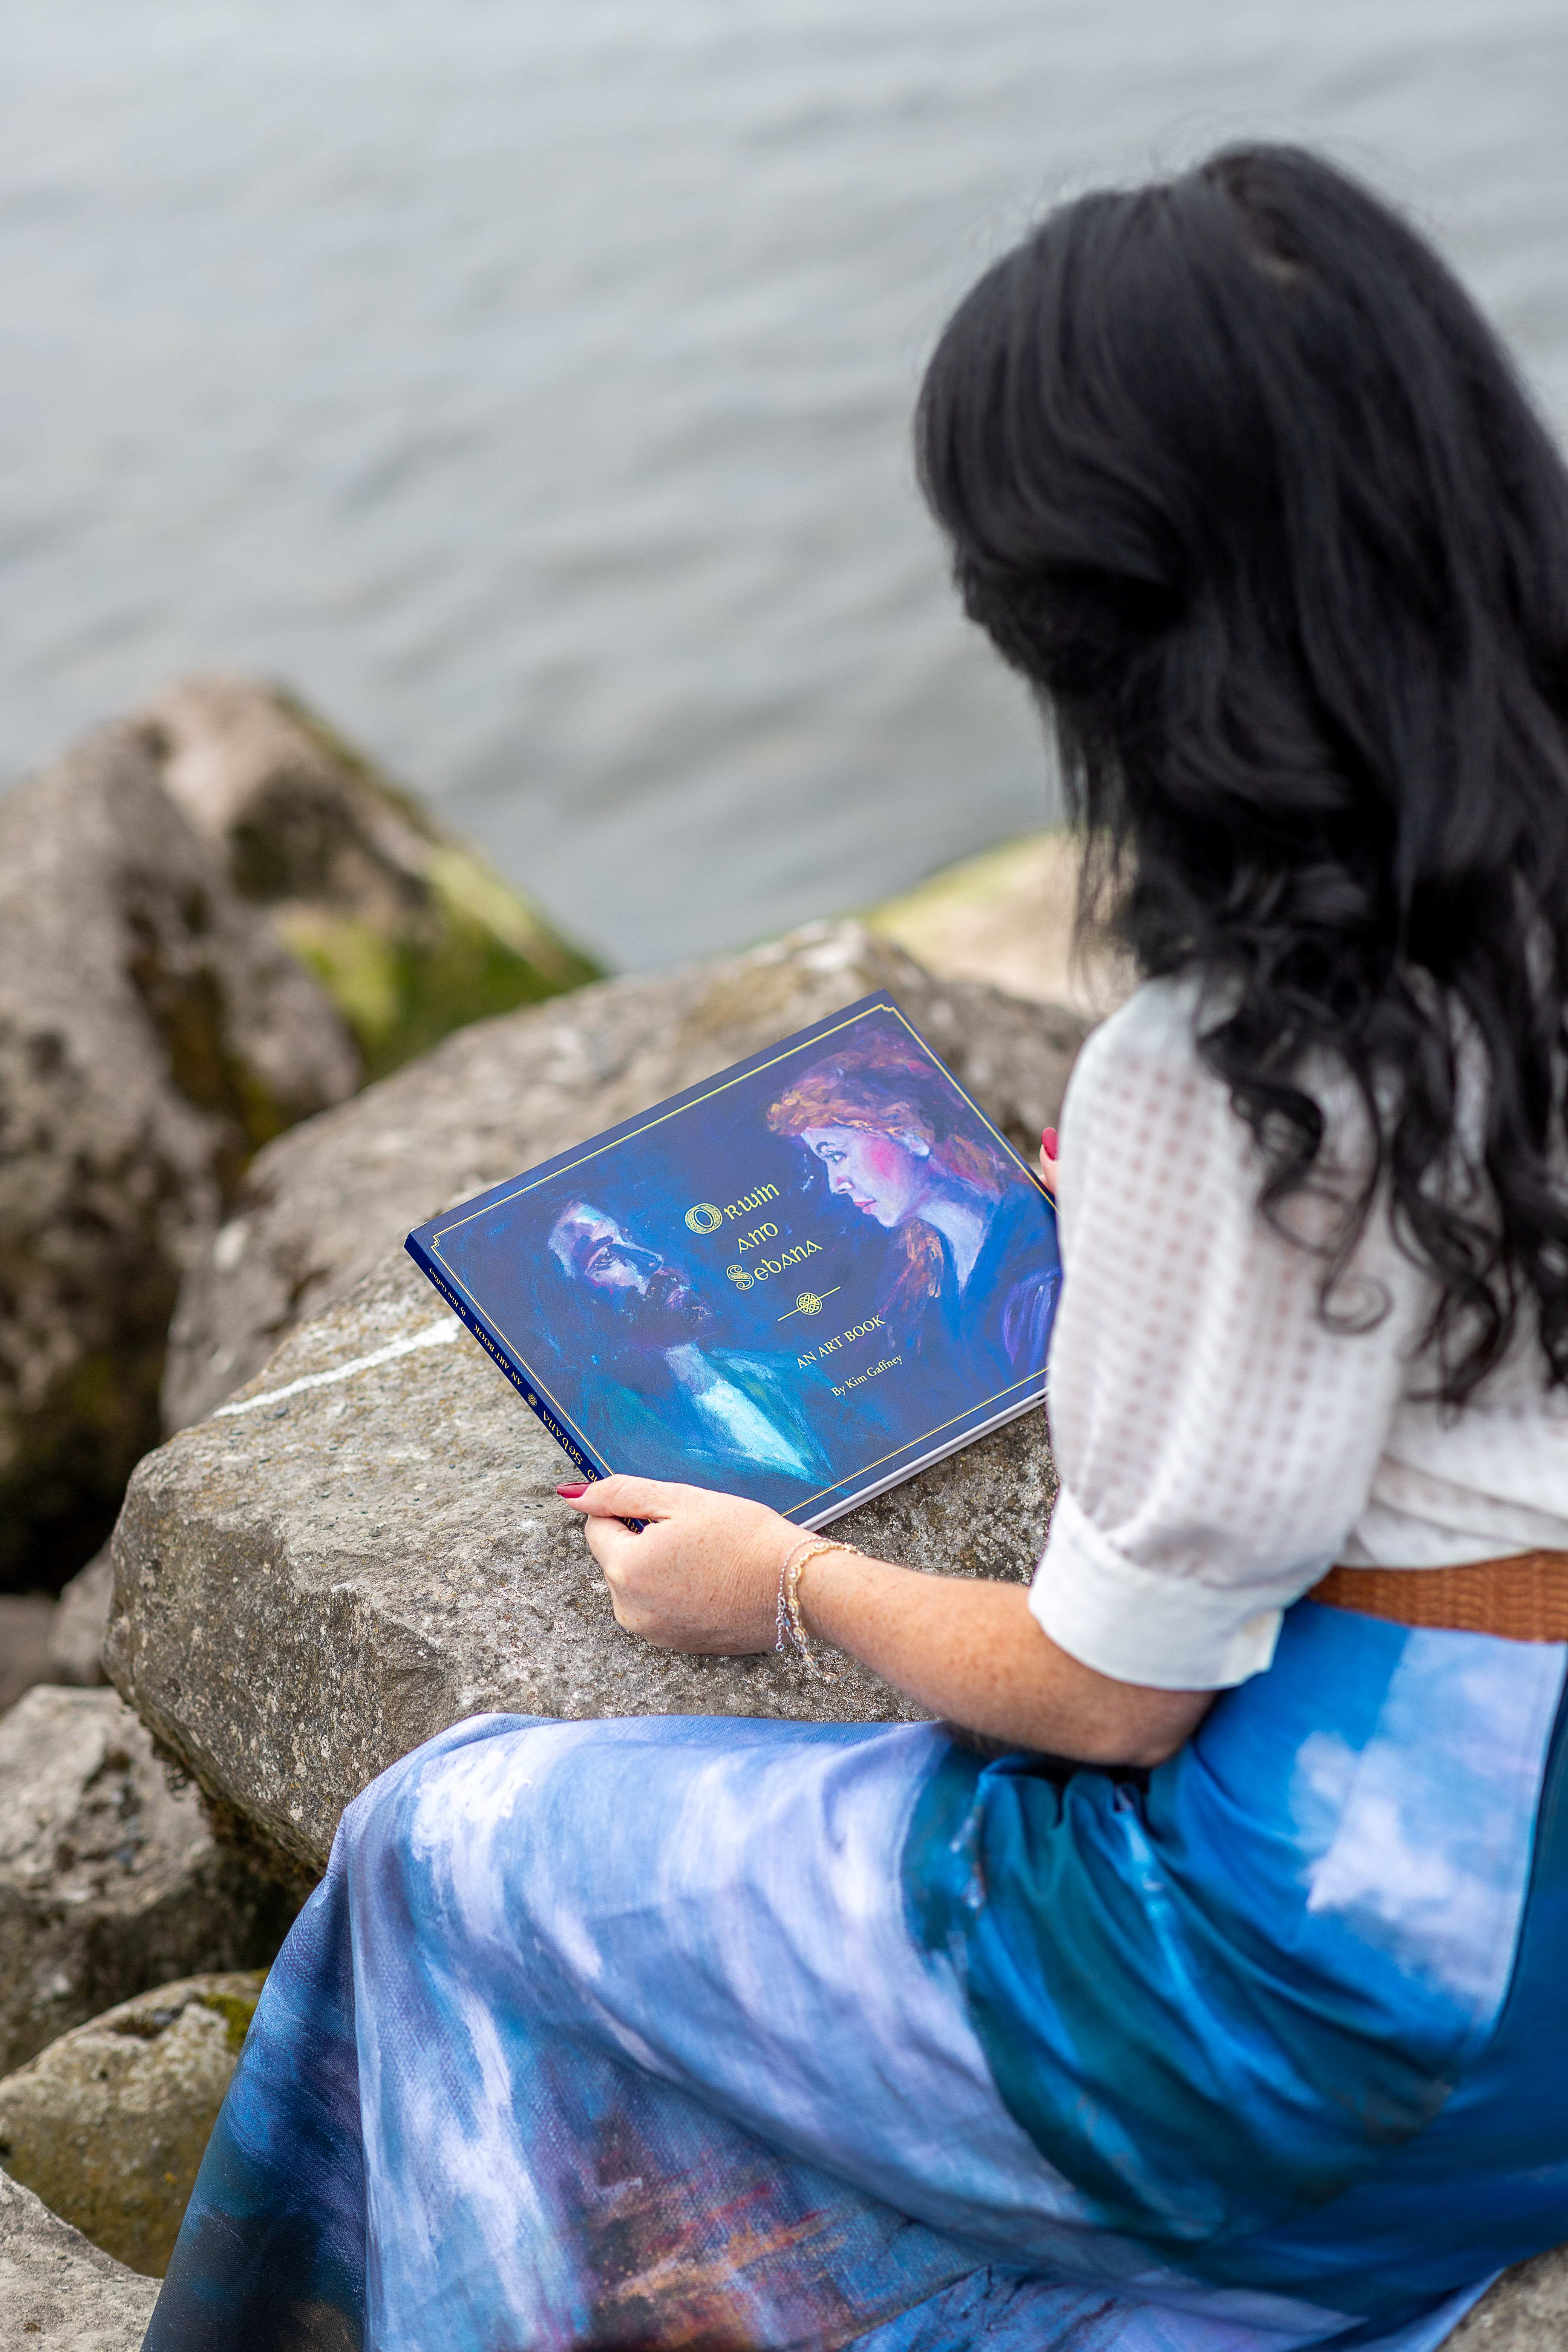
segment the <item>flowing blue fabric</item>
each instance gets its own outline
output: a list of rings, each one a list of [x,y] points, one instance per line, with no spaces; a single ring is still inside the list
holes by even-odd
[[[934,1727],[824,1726],[679,1717],[575,1724],[486,1717],[460,1725],[391,1769],[348,1810],[328,1870],[270,1975],[145,2342],[166,2352],[560,2352],[574,2347],[819,2347],[819,2352],[1292,2352],[1312,2345],[1423,2352],[1438,2343],[1500,2266],[1568,2236],[1568,1818],[1563,1647],[1401,1628],[1303,1602],[1289,1615],[1272,1671],[1221,1698],[1192,1743],[1148,1779],[977,1758]]]

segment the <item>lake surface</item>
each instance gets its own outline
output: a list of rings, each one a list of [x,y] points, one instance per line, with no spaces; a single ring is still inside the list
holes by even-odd
[[[219,664],[280,673],[474,835],[584,940],[622,967],[655,967],[900,888],[943,861],[1042,821],[1049,793],[1035,726],[1017,689],[958,618],[910,476],[907,416],[923,358],[952,301],[1048,200],[1089,183],[1180,164],[1222,139],[1258,134],[1315,141],[1415,209],[1510,336],[1559,429],[1568,425],[1568,6],[1556,0],[0,0],[0,777],[8,781],[174,671]]]

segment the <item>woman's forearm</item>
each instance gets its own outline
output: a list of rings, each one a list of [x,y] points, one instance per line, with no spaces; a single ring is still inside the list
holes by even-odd
[[[1022,1586],[920,1573],[832,1547],[805,1559],[797,1592],[805,1621],[815,1636],[857,1656],[887,1681],[939,1716],[1000,1740],[1095,1763],[1153,1764],[1174,1753],[1205,1714],[1213,1693],[1153,1689],[1117,1681],[1079,1663],[1049,1639],[1030,1613]],[[618,1621],[627,1631],[673,1651],[747,1654],[772,1646],[780,1573],[802,1538],[798,1529],[763,1505],[705,1489],[619,1475],[559,1490],[586,1517],[589,1546],[605,1572]]]
[[[799,1599],[806,1626],[816,1637],[855,1655],[888,1682],[934,1713],[989,1737],[1093,1763],[1157,1764],[1176,1751],[1211,1705],[1214,1693],[1159,1690],[1116,1681],[1079,1663],[1050,1640],[1030,1612],[1024,1587],[964,1578],[928,1575],[842,1549],[810,1558],[800,1578]]]

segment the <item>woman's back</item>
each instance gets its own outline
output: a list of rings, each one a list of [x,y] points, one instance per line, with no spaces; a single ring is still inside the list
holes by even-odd
[[[1051,1348],[1052,1429],[1064,1495],[1034,1601],[1045,1629],[1105,1672],[1136,1679],[1229,1680],[1267,1664],[1281,1612],[1335,1563],[1415,1571],[1536,1549],[1568,1551],[1568,1390],[1549,1388],[1528,1321],[1501,1365],[1458,1407],[1435,1394],[1442,1370],[1422,1341],[1433,1315],[1435,1277],[1400,1246],[1380,1196],[1341,1278],[1337,1318],[1320,1313],[1318,1258],[1257,1214],[1260,1161],[1252,1136],[1198,1051],[1199,984],[1190,980],[1147,982],[1089,1042],[1074,1075],[1064,1120],[1059,1206],[1067,1282]],[[1372,1152],[1355,1091],[1331,1072],[1313,1074],[1330,1156],[1351,1183]],[[1332,1223],[1332,1208],[1308,1198],[1291,1207],[1297,1233]]]

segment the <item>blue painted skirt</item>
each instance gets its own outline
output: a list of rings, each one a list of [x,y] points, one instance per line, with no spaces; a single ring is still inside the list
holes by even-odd
[[[1143,1785],[1088,1769],[1064,1778],[1023,1756],[987,1764],[933,1728],[672,1717],[571,1724],[486,1716],[458,1727],[385,1772],[348,1811],[330,1864],[268,1979],[145,2342],[151,2352],[539,2352],[588,2347],[900,2352],[1237,2352],[1330,2344],[1411,2352],[1437,2344],[1499,2267],[1568,2237],[1568,1819],[1563,1648],[1401,1628],[1303,1602],[1289,1615],[1273,1670],[1221,1698],[1192,1743]]]

